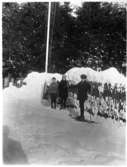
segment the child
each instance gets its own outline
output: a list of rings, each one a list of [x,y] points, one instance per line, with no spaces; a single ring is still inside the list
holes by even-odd
[[[55,77],[53,77],[52,80],[51,84],[49,86],[48,92],[50,96],[51,102],[51,108],[56,108],[56,101],[58,93],[58,84]]]
[[[72,92],[69,92],[68,95],[67,104],[66,105],[69,111],[69,116],[73,117],[77,117],[78,115],[77,110],[78,106],[77,101],[78,103],[77,98],[76,99]]]

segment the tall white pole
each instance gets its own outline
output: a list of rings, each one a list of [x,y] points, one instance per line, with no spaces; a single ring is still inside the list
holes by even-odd
[[[50,27],[50,23],[51,9],[51,1],[49,1],[48,10],[48,19],[47,32],[47,37],[46,50],[46,56],[45,69],[46,74],[48,71],[48,62],[49,48],[49,41]]]

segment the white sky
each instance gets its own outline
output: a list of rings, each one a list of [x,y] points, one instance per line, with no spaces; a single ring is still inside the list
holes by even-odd
[[[25,2],[49,2],[47,1],[56,2],[54,1],[59,2],[71,2],[72,5],[77,6],[81,6],[81,3],[86,1],[87,2],[105,2],[103,1],[108,2],[117,2],[121,3],[122,2],[126,3],[127,1],[127,0],[2,0],[2,2],[16,2],[20,3]]]
[[[75,1],[77,0],[73,1],[75,0],[71,1],[68,2],[70,2],[72,6],[77,7],[77,6],[81,6],[81,5],[83,1],[81,0]],[[64,2],[61,2],[62,5],[65,1],[62,1]]]
[[[48,1],[55,2],[60,2],[62,4],[65,2],[70,2],[70,3],[73,8],[80,7],[81,7],[82,3],[85,2],[107,2],[118,3],[123,4],[123,2],[125,7],[125,2],[127,7],[127,0],[2,0],[2,2],[18,2],[19,4],[25,2],[50,2]]]

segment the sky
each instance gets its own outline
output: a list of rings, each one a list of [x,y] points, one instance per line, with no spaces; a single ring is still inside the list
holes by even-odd
[[[70,3],[73,8],[80,7],[81,7],[82,3],[86,1],[87,2],[98,2],[96,1],[101,2],[105,2],[103,1],[108,2],[116,3],[117,2],[121,4],[124,3],[125,4],[126,3],[127,4],[126,2],[127,0],[4,0],[4,2],[9,1],[14,2],[18,2],[19,4],[23,2],[47,2],[45,1],[49,2],[47,1],[55,2],[53,1],[60,2],[62,4],[65,2],[70,2]]]
[[[75,0],[71,1],[70,2],[73,7],[80,7],[83,1],[84,0],[80,0],[76,1],[78,0],[73,1]],[[61,3],[65,3],[63,2],[65,1],[61,2]]]

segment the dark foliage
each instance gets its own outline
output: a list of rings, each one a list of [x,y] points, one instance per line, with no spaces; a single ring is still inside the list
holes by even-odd
[[[77,17],[75,17],[71,14],[72,10],[68,2],[63,5],[59,5],[61,4],[54,2],[52,5],[50,32],[49,64],[49,72],[59,72],[63,73],[67,70],[74,66],[88,66],[97,69],[97,67],[101,67],[103,69],[114,66],[120,71],[125,72],[125,67],[121,66],[125,63],[126,47],[126,8],[121,7],[117,4],[107,3],[100,3],[96,2],[92,3],[83,3],[82,7],[78,8],[76,11]],[[4,69],[13,74],[14,75],[18,75],[20,72],[24,74],[29,72],[31,70],[40,71],[44,71],[45,65],[46,37],[47,27],[47,23],[48,3],[34,3],[26,3],[19,5],[16,3],[3,3],[3,14],[2,18],[3,34],[3,53]]]

